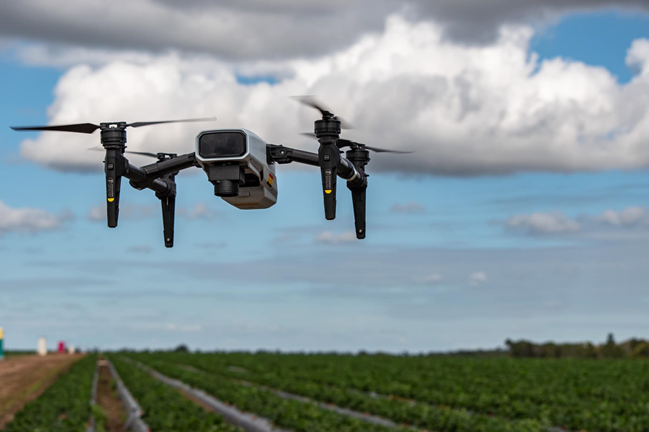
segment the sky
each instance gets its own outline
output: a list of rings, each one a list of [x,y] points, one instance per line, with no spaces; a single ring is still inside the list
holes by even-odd
[[[35,349],[38,336],[45,336],[52,348],[59,339],[83,348],[164,348],[183,343],[198,349],[426,352],[503,346],[506,339],[602,342],[610,331],[620,340],[648,336],[649,173],[649,10],[643,1],[572,0],[334,1],[327,3],[291,0],[234,2],[142,0],[121,3],[29,0],[0,5],[0,321],[7,349]],[[201,169],[188,170],[179,175],[174,249],[164,248],[159,201],[151,191],[138,191],[123,183],[119,228],[105,226],[103,153],[85,150],[99,144],[99,135],[14,132],[8,126],[116,121],[141,121],[216,116],[216,122],[157,126],[128,131],[129,150],[191,152],[198,131],[217,128],[248,128],[269,142],[315,151],[318,144],[299,134],[311,130],[318,114],[291,99],[291,95],[313,94],[355,126],[342,136],[380,147],[415,151],[408,155],[371,154],[366,240],[354,239],[351,197],[341,180],[336,221],[325,221],[318,169],[291,164],[278,166],[279,203],[267,210],[238,210],[217,197]],[[129,155],[131,163],[144,166],[150,160]]]

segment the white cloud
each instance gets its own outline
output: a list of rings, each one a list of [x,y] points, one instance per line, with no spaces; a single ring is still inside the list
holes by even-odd
[[[486,273],[482,272],[474,272],[470,277],[470,285],[475,286],[481,285],[482,283],[486,282],[488,278]]]
[[[649,224],[649,213],[645,208],[639,207],[630,207],[620,211],[611,210],[611,209],[605,211],[598,216],[594,217],[594,221],[607,225],[618,227],[624,227],[644,225]]]
[[[105,220],[107,216],[106,210],[106,206],[104,205],[105,206],[98,205],[100,206],[94,206],[90,208],[87,214],[87,219],[94,222],[97,222]]]
[[[512,216],[505,221],[505,227],[510,230],[524,232],[530,234],[558,234],[573,233],[580,230],[581,226],[578,222],[559,212],[545,213],[540,213],[527,214],[521,214]]]
[[[238,85],[234,66],[213,60],[175,55],[152,56],[144,63],[115,60],[98,68],[77,65],[65,74],[56,87],[54,104],[49,109],[50,123],[120,120],[132,121],[217,115],[217,124],[166,125],[129,131],[129,145],[132,150],[192,152],[194,135],[203,128],[244,127],[251,129],[268,141],[316,150],[314,144],[299,137],[298,132],[309,130],[317,114],[287,98],[297,94],[319,94],[335,112],[354,122],[355,128],[344,135],[348,138],[380,146],[417,151],[411,155],[374,155],[369,170],[455,175],[503,174],[521,171],[588,171],[604,169],[631,169],[649,166],[649,149],[645,143],[649,132],[649,50],[645,49],[647,41],[636,41],[629,52],[629,61],[641,72],[628,84],[620,85],[608,70],[558,58],[540,63],[528,50],[533,30],[524,26],[503,28],[496,44],[483,47],[466,46],[444,39],[441,26],[431,23],[413,24],[398,16],[389,17],[383,34],[366,36],[351,46],[336,53],[309,60],[292,60],[250,64],[256,72],[284,70],[286,78],[278,84]],[[27,159],[58,169],[101,169],[101,156],[78,150],[98,142],[98,134],[91,136],[44,132],[35,140],[23,141],[20,153]]]
[[[591,232],[602,231],[605,227],[614,228],[624,228],[645,227],[649,226],[649,211],[643,207],[635,206],[619,210],[609,209],[597,215],[583,215],[577,218],[571,218],[560,212],[521,214],[512,216],[503,222],[504,226],[510,231],[523,232],[529,234],[573,234],[579,232]]]
[[[351,243],[357,241],[356,235],[354,231],[349,231],[338,234],[335,234],[330,231],[324,231],[316,236],[315,240],[320,243],[331,244]]]
[[[47,210],[32,208],[13,208],[0,201],[0,235],[11,232],[22,233],[34,233],[59,229],[67,221],[73,219],[73,215],[68,212],[64,212],[58,215],[45,211]]]
[[[404,204],[394,204],[390,209],[391,212],[396,213],[404,213],[408,214],[421,213],[425,212],[425,207],[417,202],[412,201]]]
[[[645,39],[638,39],[633,42],[631,47],[628,51],[626,59],[627,65],[632,68],[638,73],[647,76],[649,73],[649,69],[646,65],[649,58],[649,40]]]

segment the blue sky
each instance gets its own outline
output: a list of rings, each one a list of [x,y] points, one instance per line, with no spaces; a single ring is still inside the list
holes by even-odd
[[[123,188],[122,207],[130,210],[114,231],[88,217],[90,210],[102,204],[104,181],[101,173],[62,172],[20,155],[21,141],[39,136],[13,132],[8,125],[46,124],[56,98],[53,90],[74,65],[44,65],[24,60],[12,45],[0,59],[0,185],[0,201],[13,209],[36,208],[61,218],[57,229],[26,233],[0,230],[0,326],[5,328],[6,348],[34,348],[38,336],[47,336],[51,347],[59,339],[84,347],[166,347],[187,342],[191,347],[236,349],[433,351],[501,345],[507,337],[540,340],[602,340],[611,330],[619,339],[648,336],[649,323],[644,312],[648,301],[646,260],[649,230],[641,223],[604,224],[603,212],[645,207],[649,199],[649,175],[643,169],[627,171],[612,169],[556,173],[540,170],[504,175],[441,176],[422,173],[371,171],[368,193],[368,238],[362,242],[348,242],[344,234],[354,228],[349,193],[340,182],[337,220],[324,221],[319,175],[315,169],[278,167],[279,203],[266,211],[239,211],[214,196],[212,187],[200,170],[179,177],[175,248],[164,249],[159,204],[152,192]],[[608,69],[623,86],[635,76],[624,60],[634,40],[649,37],[649,15],[606,11],[567,15],[537,31],[530,46],[544,61],[559,57]],[[98,144],[98,136],[88,136],[78,151]],[[388,155],[374,155],[373,163],[388,165]],[[260,73],[275,85],[283,80],[276,75]],[[259,85],[259,79],[244,79],[246,85]],[[533,214],[550,215],[536,224]],[[21,41],[21,46],[37,45],[39,41]]]

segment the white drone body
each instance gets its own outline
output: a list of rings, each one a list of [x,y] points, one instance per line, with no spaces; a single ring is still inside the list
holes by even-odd
[[[274,163],[269,163],[267,153],[267,143],[251,131],[244,129],[219,129],[200,132],[196,138],[196,160],[205,171],[209,179],[215,185],[215,194],[222,197],[228,203],[240,209],[264,209],[273,206],[277,201],[278,189]]]

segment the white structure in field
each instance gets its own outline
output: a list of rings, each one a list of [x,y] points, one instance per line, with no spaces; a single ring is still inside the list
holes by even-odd
[[[43,356],[47,355],[47,345],[46,338],[42,337],[41,336],[38,340],[37,351],[38,355]]]
[[[73,345],[69,345],[68,348],[68,354],[75,354],[76,350],[75,346]]]

